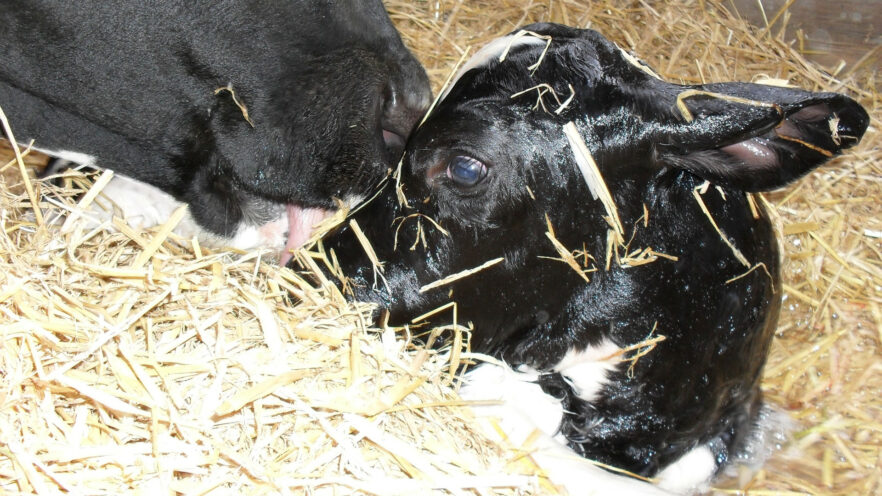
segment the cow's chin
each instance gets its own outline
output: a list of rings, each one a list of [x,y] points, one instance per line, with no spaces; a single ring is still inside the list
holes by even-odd
[[[307,243],[315,233],[315,227],[334,214],[337,209],[310,208],[291,204],[277,203],[252,196],[240,205],[244,216],[229,235],[217,234],[198,223],[189,207],[173,231],[183,238],[197,238],[202,245],[213,248],[229,247],[243,251],[266,250],[272,255],[277,256],[281,265],[285,265],[292,257],[292,252]],[[149,229],[167,222],[174,212],[186,204],[159,189],[121,174],[115,174],[102,191],[102,195],[112,203],[112,208],[103,208],[94,203],[88,210],[89,227],[96,227],[102,223],[109,224],[113,216],[120,216],[132,227],[138,229]],[[358,198],[353,198],[349,204],[357,203]]]
[[[291,204],[286,205],[286,217],[287,231],[285,234],[285,242],[284,247],[280,255],[279,264],[284,267],[293,257],[293,251],[305,245],[312,237],[318,225],[328,218],[334,215],[335,210],[319,208],[306,208]]]

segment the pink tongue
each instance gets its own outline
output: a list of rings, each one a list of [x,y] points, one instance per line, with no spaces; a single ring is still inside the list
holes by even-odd
[[[314,227],[323,220],[334,213],[328,210],[316,208],[302,208],[295,205],[287,205],[288,227],[288,238],[283,252],[280,258],[280,265],[285,266],[292,257],[292,251],[302,246],[310,239]]]

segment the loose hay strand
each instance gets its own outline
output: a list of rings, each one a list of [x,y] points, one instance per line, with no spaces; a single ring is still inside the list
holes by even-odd
[[[700,190],[705,189],[708,183],[707,182],[693,189],[693,195],[701,210],[707,218],[721,239],[730,249],[737,260],[746,267],[750,268],[751,264],[745,257],[739,249],[732,244],[728,237],[719,227],[702,199]]]
[[[504,261],[505,257],[500,257],[488,261],[476,267],[452,274],[441,279],[425,285],[420,288],[419,292],[424,293],[430,290],[450,284],[456,281],[470,276]]]
[[[65,233],[70,231],[80,217],[89,207],[103,190],[108,185],[112,179],[114,174],[112,170],[104,170],[89,189],[77,203],[76,208],[67,217],[61,228],[61,232]]]
[[[505,60],[513,45],[518,39],[527,36],[533,37],[546,41],[545,46],[539,57],[535,63],[527,67],[529,70],[534,71],[540,66],[551,45],[552,37],[547,35],[543,35],[527,30],[520,30],[512,36],[508,44],[501,54],[499,55],[498,60],[501,64]]]
[[[275,377],[270,378],[239,392],[233,397],[225,401],[219,406],[215,412],[215,417],[223,417],[232,413],[240,410],[248,404],[271,394],[277,389],[309,375],[313,372],[312,369],[304,369],[287,372]]]
[[[234,103],[240,110],[244,119],[252,128],[255,127],[253,122],[250,117],[247,107],[241,102],[236,93],[231,83],[230,83],[223,87],[220,87],[214,90],[214,94],[217,95],[224,91],[228,91]]]
[[[37,196],[23,160],[22,153],[15,138],[7,117],[1,106],[0,108],[0,120],[5,134],[14,152],[15,162],[18,164],[20,176],[25,186],[32,210],[38,225],[44,224],[43,214]]]
[[[590,283],[590,280],[586,273],[579,264],[572,252],[569,251],[556,237],[548,213],[545,214],[547,229],[546,236],[551,242],[563,261],[575,271],[586,283]]]
[[[576,128],[575,123],[571,121],[564,125],[563,130],[567,137],[579,168],[593,196],[600,199],[618,235],[624,238],[624,232],[615,203],[599,169],[590,152],[584,139]]]
[[[185,204],[177,208],[171,215],[167,221],[163,224],[140,254],[137,256],[132,264],[133,269],[141,268],[156,252],[166,240],[173,230],[181,221],[187,213],[188,208]]]
[[[702,96],[750,106],[769,108],[775,109],[782,118],[784,117],[783,111],[777,104],[759,101],[728,95],[694,89],[690,89],[679,93],[676,101],[676,105],[686,122],[693,122],[694,118],[693,114],[688,108],[685,102],[686,98],[692,98],[698,96]]]

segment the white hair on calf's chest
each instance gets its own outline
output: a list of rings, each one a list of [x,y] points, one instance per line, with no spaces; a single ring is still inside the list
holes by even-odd
[[[460,391],[461,396],[468,400],[487,400],[500,401],[501,405],[486,408],[481,414],[498,415],[503,423],[503,428],[511,438],[527,438],[535,428],[548,435],[555,435],[559,429],[563,415],[563,407],[560,400],[544,392],[538,383],[540,373],[525,366],[515,370],[503,363],[494,364],[486,363],[468,373],[464,384]],[[561,374],[580,399],[590,401],[596,398],[607,381],[607,373],[615,368],[620,361],[617,354],[622,350],[608,339],[595,346],[590,346],[580,351],[570,350],[552,370]]]
[[[669,494],[659,488],[638,480],[606,471],[568,448],[566,439],[558,433],[564,414],[563,406],[560,400],[544,392],[537,381],[541,373],[525,368],[517,370],[501,363],[485,363],[466,374],[466,381],[460,390],[460,396],[469,401],[496,402],[471,407],[481,421],[493,420],[505,434],[506,439],[512,446],[527,448],[531,457],[553,483],[573,495],[606,495],[610,494],[654,496]],[[621,349],[609,340],[580,351],[571,350],[553,370],[562,374],[581,398],[589,400],[597,397],[606,381],[606,374],[619,363],[617,352]]]
[[[620,354],[623,350],[611,341],[605,339],[596,346],[590,346],[580,351],[571,349],[553,369],[556,372],[560,373],[572,388],[575,394],[581,399],[589,402],[597,398],[603,387],[608,381],[607,374],[616,369],[621,360]]]
[[[559,432],[564,413],[561,401],[544,392],[538,382],[539,372],[526,368],[515,370],[501,362],[483,364],[468,373],[459,394],[467,401],[496,402],[471,407],[480,421],[493,420],[505,435],[506,441],[514,446],[526,449],[534,461],[554,484],[564,489],[569,495],[642,495],[689,494],[702,488],[712,477],[716,469],[716,463],[712,452],[707,445],[700,445],[660,472],[654,485],[623,475],[618,475],[603,469],[572,451],[567,445],[567,441]],[[588,347],[580,351],[570,350],[552,370],[560,374],[580,399],[589,402],[598,398],[608,380],[607,375],[621,364],[621,348],[607,339],[597,345]]]

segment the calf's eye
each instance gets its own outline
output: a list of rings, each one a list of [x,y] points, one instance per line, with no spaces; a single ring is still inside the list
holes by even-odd
[[[477,184],[486,177],[488,173],[488,169],[486,165],[474,158],[465,156],[456,156],[448,162],[447,173],[447,177],[459,185],[464,186],[473,186]]]

